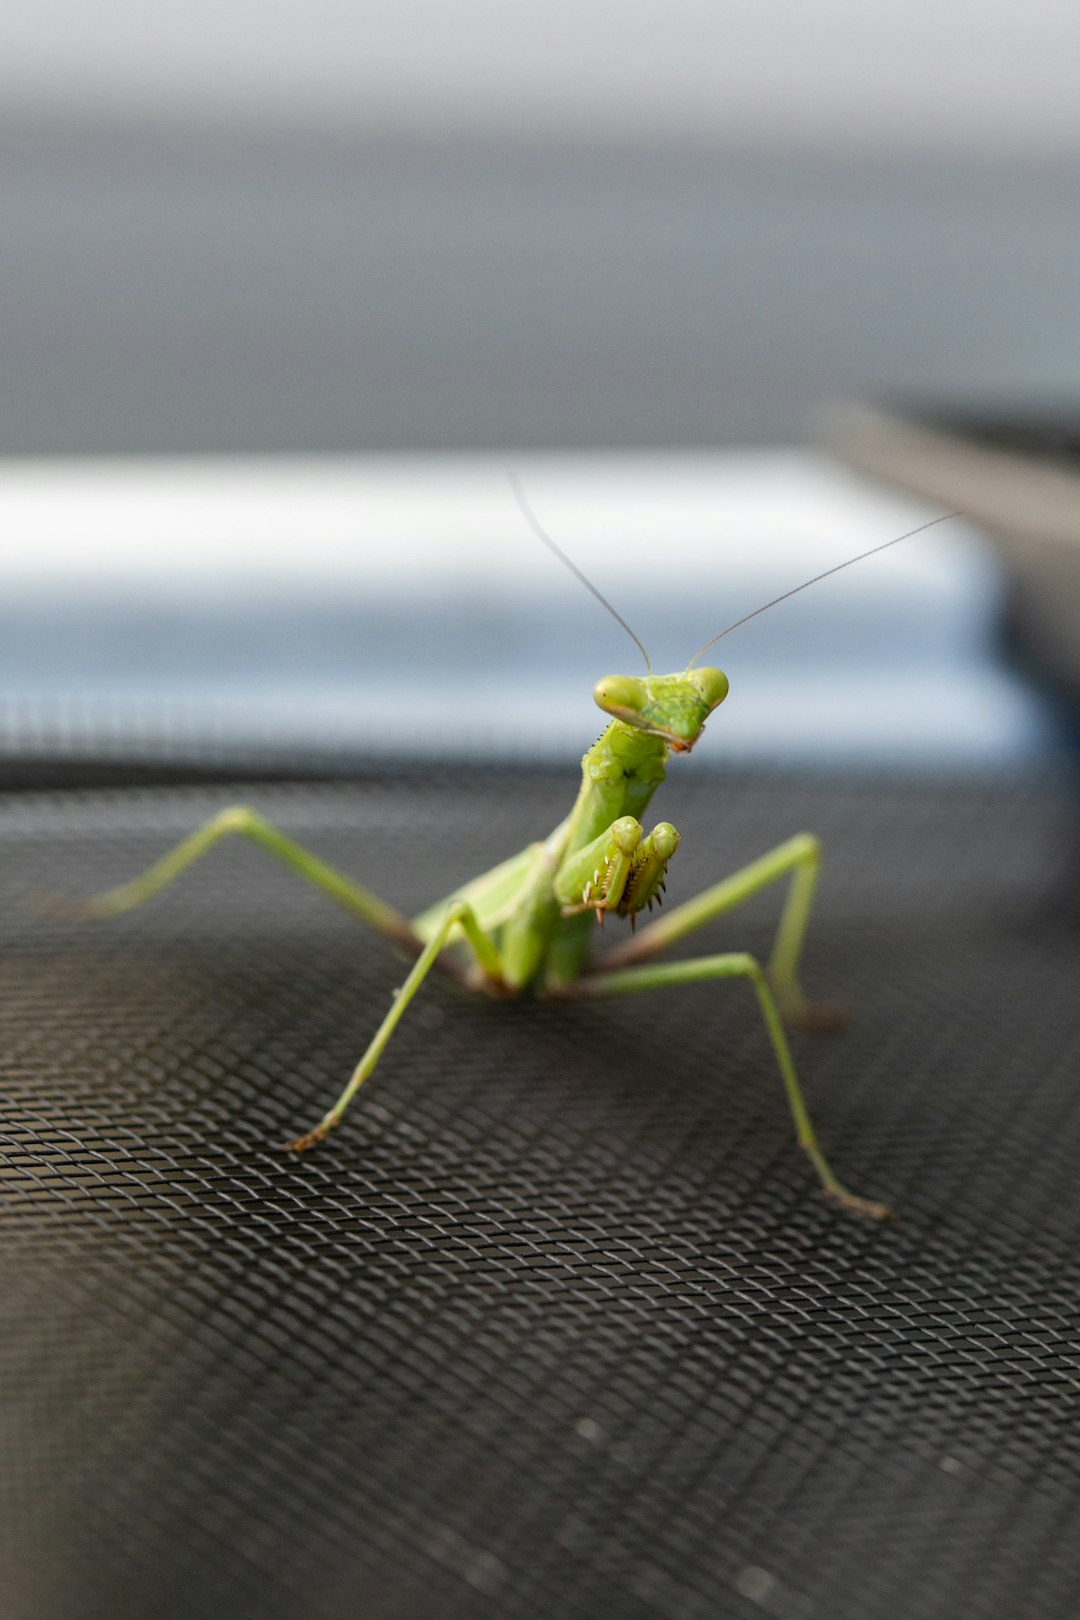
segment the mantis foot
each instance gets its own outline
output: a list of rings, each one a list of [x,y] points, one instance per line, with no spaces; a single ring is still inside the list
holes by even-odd
[[[887,1205],[881,1202],[866,1199],[850,1193],[837,1183],[825,1189],[828,1196],[845,1208],[857,1214],[880,1222],[895,1218],[895,1212]]]
[[[298,1154],[302,1153],[321,1143],[330,1132],[332,1125],[326,1122],[322,1122],[312,1130],[285,1144],[285,1150]]]
[[[30,908],[39,916],[55,921],[90,922],[103,920],[114,914],[114,908],[105,902],[102,896],[87,900],[74,899],[59,894],[36,892],[26,897]]]
[[[854,1012],[850,1004],[842,1001],[822,1002],[811,1002],[799,991],[794,992],[778,990],[774,990],[785,1026],[816,1034],[835,1034],[843,1032],[853,1022]]]

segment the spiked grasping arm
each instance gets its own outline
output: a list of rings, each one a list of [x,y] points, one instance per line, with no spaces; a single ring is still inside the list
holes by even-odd
[[[590,909],[601,911],[615,908],[619,905],[630,874],[633,858],[642,838],[642,827],[634,817],[626,816],[618,819],[596,838],[564,859],[555,877],[554,892],[564,915],[572,915]]]
[[[565,917],[593,909],[599,915],[612,910],[634,922],[638,913],[660,898],[667,866],[680,842],[680,835],[669,822],[660,823],[645,837],[637,819],[628,816],[622,817],[596,839],[565,859],[555,878],[555,894]]]

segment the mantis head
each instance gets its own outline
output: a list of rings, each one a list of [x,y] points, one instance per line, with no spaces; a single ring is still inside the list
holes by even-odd
[[[734,621],[699,648],[681,675],[654,676],[646,647],[617,610],[540,526],[524,496],[519,477],[511,472],[510,482],[523,515],[539,540],[573,574],[627,633],[644,657],[647,671],[646,677],[609,676],[598,682],[593,692],[597,705],[622,723],[663,739],[675,752],[689,752],[701,734],[707,717],[728,695],[729,681],[721,670],[710,667],[695,668],[698,659],[719,640],[788,599],[840,571],[944,521],[963,515],[958,512],[943,514],[818,573]]]
[[[610,676],[600,680],[594,689],[594,700],[601,709],[625,724],[661,738],[676,752],[689,752],[701,734],[707,717],[727,697],[729,686],[728,677],[720,669],[704,667],[666,676],[648,675],[644,677]]]

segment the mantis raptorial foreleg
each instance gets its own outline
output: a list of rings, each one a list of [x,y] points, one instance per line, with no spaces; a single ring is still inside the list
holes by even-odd
[[[754,987],[783,1082],[798,1141],[814,1165],[826,1193],[848,1208],[879,1220],[888,1218],[891,1212],[887,1205],[850,1194],[837,1179],[823,1154],[807,1110],[776,1001],[765,972],[755,958],[745,953],[728,953],[672,963],[655,964],[587,975],[564,992],[575,997],[600,997],[736,977],[749,979]]]
[[[555,877],[554,892],[565,918],[592,909],[601,918],[607,910],[635,919],[639,909],[650,903],[662,886],[666,869],[681,839],[675,828],[668,822],[659,823],[647,836],[638,819],[628,816],[619,818],[597,838],[565,859]]]
[[[598,973],[648,961],[679,940],[741,904],[766,887],[790,875],[791,883],[765,973],[786,1022],[814,1029],[836,1029],[848,1020],[843,1007],[812,1004],[805,996],[798,981],[798,966],[820,870],[821,848],[819,839],[805,832],[794,837],[639,931],[633,938],[619,945],[598,964]]]

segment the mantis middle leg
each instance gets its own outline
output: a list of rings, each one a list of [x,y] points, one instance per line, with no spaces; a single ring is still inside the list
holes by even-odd
[[[798,980],[798,965],[821,866],[821,842],[811,834],[802,833],[707,889],[693,899],[673,909],[607,954],[595,967],[598,975],[649,960],[672,944],[749,899],[768,885],[790,876],[791,882],[766,971],[776,1002],[788,1023],[819,1029],[836,1029],[848,1020],[844,1008],[814,1005],[805,997]]]
[[[785,1089],[799,1144],[812,1162],[826,1193],[851,1210],[881,1220],[888,1218],[892,1211],[884,1204],[850,1193],[835,1176],[820,1146],[801,1089],[775,997],[765,971],[755,958],[745,953],[728,953],[672,963],[655,964],[590,974],[561,993],[572,996],[594,998],[734,977],[748,978],[753,985]]]
[[[441,952],[454,928],[459,925],[481,968],[491,982],[497,985],[502,983],[500,962],[495,944],[479,925],[470,905],[462,900],[449,904],[444,919],[418,958],[401,988],[396,992],[393,1003],[337,1100],[315,1128],[288,1144],[293,1151],[301,1152],[319,1143],[340,1121],[349,1103],[361,1085],[372,1073],[395,1028]]]

